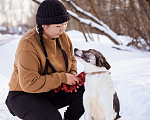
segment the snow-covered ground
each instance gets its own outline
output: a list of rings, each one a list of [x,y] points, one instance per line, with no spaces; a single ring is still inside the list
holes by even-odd
[[[111,66],[111,70],[110,68],[112,78],[114,82],[116,91],[117,91],[121,106],[121,112],[122,120],[149,120],[150,118],[150,64],[150,53],[146,52],[142,52],[129,47],[121,46],[118,47],[122,49],[121,51],[111,47],[116,47],[106,36],[100,35],[99,36],[99,42],[85,42],[84,38],[82,34],[82,33],[75,31],[69,31],[68,34],[73,42],[73,46],[82,49],[88,49],[93,48],[102,52]],[[9,89],[8,85],[12,72],[13,68],[13,64],[15,55],[15,51],[17,47],[17,45],[21,36],[10,36],[9,35],[10,39],[15,39],[13,41],[0,46],[0,120],[18,120],[18,118],[13,116],[9,113],[5,103],[4,104]],[[79,74],[82,70],[83,72],[83,67],[81,63],[78,61],[77,65]],[[63,114],[64,108],[59,111]],[[97,39],[97,35],[94,35],[94,38]],[[80,120],[84,120],[83,115]],[[0,35],[0,39],[4,36]],[[124,37],[122,41],[126,38]]]

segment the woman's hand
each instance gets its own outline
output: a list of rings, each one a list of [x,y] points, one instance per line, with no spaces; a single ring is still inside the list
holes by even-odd
[[[67,77],[67,84],[70,85],[76,85],[74,84],[79,83],[80,79],[77,77],[75,77],[77,76],[72,74],[66,73],[65,73]]]

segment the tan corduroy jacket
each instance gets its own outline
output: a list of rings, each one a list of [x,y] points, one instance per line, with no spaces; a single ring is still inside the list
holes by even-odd
[[[46,59],[44,53],[43,48],[40,42],[40,39],[35,27],[24,35],[19,42],[15,57],[14,66],[14,70],[11,77],[10,84],[9,82],[10,91],[23,91],[31,93],[36,93],[47,92],[51,90],[56,88],[62,84],[60,83],[65,83],[67,82],[67,78],[65,73],[66,71],[66,67],[64,58],[60,49],[56,43],[56,39],[52,40],[53,39],[45,39],[43,36],[43,39],[48,56],[48,58],[51,63],[56,70],[58,72],[52,73],[52,71],[50,67],[49,66],[47,74],[43,75],[40,75],[43,73],[45,66]],[[62,47],[62,48],[66,53],[68,57],[68,68],[67,72],[70,73],[75,74],[77,73],[76,62],[76,61],[73,54],[73,49],[72,44],[67,34],[65,32],[59,37],[59,41]]]

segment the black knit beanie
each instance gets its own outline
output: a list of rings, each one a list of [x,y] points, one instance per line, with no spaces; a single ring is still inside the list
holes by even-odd
[[[70,16],[65,7],[60,1],[56,0],[46,0],[42,2],[39,7],[37,11],[36,17],[36,21],[37,25],[45,25],[56,24],[60,24],[65,22],[69,20],[70,18]]]

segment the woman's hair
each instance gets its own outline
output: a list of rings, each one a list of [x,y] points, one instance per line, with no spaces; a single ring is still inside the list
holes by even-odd
[[[46,59],[48,57],[47,54],[47,53],[43,40],[43,29],[42,25],[38,25],[39,30],[38,28],[39,33],[40,41],[43,48]]]
[[[56,71],[54,67],[52,65],[48,59],[47,51],[46,50],[43,40],[43,29],[42,25],[38,25],[38,29],[39,33],[40,41],[44,51],[44,54],[46,58],[46,62],[44,70],[42,74],[42,75],[46,74],[48,70],[48,67],[49,65],[52,70],[52,72],[55,72]]]

